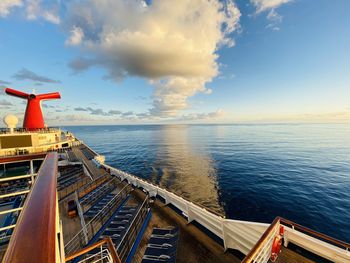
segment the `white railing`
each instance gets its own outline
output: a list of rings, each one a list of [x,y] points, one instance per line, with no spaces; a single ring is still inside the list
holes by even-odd
[[[108,262],[113,263],[113,260],[111,255],[108,249],[101,246],[99,252],[96,253],[78,262],[79,263],[93,262],[94,263],[102,262],[104,263]]]
[[[17,176],[11,176],[3,178],[0,179],[0,183],[10,181],[23,179],[32,178],[36,176],[38,174],[34,173],[36,174],[29,174]]]
[[[279,220],[275,220],[266,231],[263,236],[256,244],[247,257],[241,262],[246,263],[268,263],[271,257],[272,246],[275,238],[279,233],[280,229],[280,222]]]
[[[65,258],[65,262],[76,262],[77,260],[81,260],[77,263],[83,262],[90,263],[100,262],[107,263],[105,262],[112,263],[122,263],[119,256],[116,251],[113,243],[110,237],[106,237],[106,238],[95,243],[78,251],[71,255]]]
[[[343,242],[342,241],[343,245],[337,242],[333,242],[325,239],[327,242],[321,240],[322,238],[317,237],[317,235],[312,236],[312,233],[305,232],[300,229],[295,229],[294,226],[291,227],[284,224],[283,220],[280,225],[284,225],[285,232],[284,235],[284,245],[287,246],[289,242],[298,245],[311,252],[329,260],[333,262],[346,263],[350,263],[350,245]]]
[[[274,238],[278,236],[280,233],[284,233],[283,235],[284,245],[287,246],[289,241],[321,257],[329,260],[333,262],[345,263],[350,261],[350,244],[340,241],[315,231],[283,218],[277,217],[263,235],[254,247],[242,262],[245,263],[263,263],[268,262],[271,255]]]
[[[171,204],[180,210],[187,219],[189,223],[194,220],[223,240],[225,250],[228,249],[236,249],[247,255],[259,240],[270,224],[236,220],[226,219],[212,212],[201,206],[183,198],[165,189],[144,180],[135,176],[103,163],[98,164],[110,171],[111,175],[117,176],[120,180],[124,180],[136,187],[140,187],[147,191],[150,197],[160,196],[164,199],[166,204]],[[340,248],[332,243],[326,242],[316,237],[311,236],[291,227],[285,226],[284,243],[286,247],[289,241],[300,246],[320,256],[335,262],[342,262],[340,263],[350,262],[350,251],[349,247]],[[269,240],[260,255],[257,262],[267,262],[271,252],[271,247],[274,235]]]
[[[129,184],[131,184],[137,187],[141,187],[149,193],[149,196],[159,196],[163,198],[167,204],[171,204],[180,210],[187,219],[189,223],[194,220],[223,240],[225,249],[236,249],[246,254],[250,251],[270,224],[259,223],[227,219],[226,219],[209,211],[205,208],[200,206],[156,185],[150,183],[137,177],[110,166],[102,163],[100,165],[110,170],[111,175],[115,175],[121,180],[127,180]]]

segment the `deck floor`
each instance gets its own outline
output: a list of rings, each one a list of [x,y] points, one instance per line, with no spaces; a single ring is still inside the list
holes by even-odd
[[[193,224],[187,224],[187,221],[173,210],[158,200],[156,200],[151,206],[152,212],[152,216],[137,250],[137,252],[133,259],[133,263],[137,263],[141,262],[149,239],[154,227],[160,227],[179,226],[179,239],[177,253],[177,262],[209,262],[207,263],[216,262],[241,262],[241,259],[228,252],[225,253],[223,247],[204,233]],[[67,241],[81,229],[79,217],[73,219],[67,218],[65,211],[61,214],[64,218],[63,222],[65,242]],[[78,147],[74,147],[73,150],[75,154],[79,159],[83,159],[93,173],[93,177],[95,178],[106,172],[102,169],[98,169],[92,162],[85,157]],[[145,194],[140,190],[135,190],[131,194],[141,201],[144,199]],[[66,204],[62,204],[62,209],[66,210]]]
[[[275,262],[278,263],[312,263],[317,262],[304,257],[301,255],[285,247],[282,247],[282,250],[280,254]]]
[[[237,262],[241,262],[241,259],[229,252],[225,253],[223,247],[199,229],[194,224],[187,224],[186,220],[169,207],[165,205],[157,199],[151,206],[152,212],[152,216],[144,235],[141,241],[137,252],[133,259],[133,263],[137,263],[141,262],[143,256],[149,239],[154,227],[162,227],[179,226],[179,238],[177,252],[177,258],[176,262],[181,263],[203,262],[204,263],[229,262],[233,263]],[[141,190],[137,190],[133,193],[143,199],[144,194]]]

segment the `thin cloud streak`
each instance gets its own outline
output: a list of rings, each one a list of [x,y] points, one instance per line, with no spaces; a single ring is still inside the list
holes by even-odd
[[[44,76],[38,75],[35,73],[25,68],[20,69],[17,73],[13,75],[13,78],[17,80],[29,80],[34,81],[40,83],[61,83],[61,81],[52,79]]]
[[[266,28],[270,28],[274,31],[279,31],[280,29],[279,24],[282,23],[283,17],[279,14],[277,13],[276,9],[280,7],[281,5],[289,3],[293,1],[294,0],[250,0],[250,1],[254,6],[256,9],[256,14],[259,14],[263,12],[268,12],[266,17],[268,21],[270,21]]]

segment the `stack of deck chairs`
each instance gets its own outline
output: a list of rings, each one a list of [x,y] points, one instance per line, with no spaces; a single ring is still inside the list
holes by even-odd
[[[154,228],[150,239],[147,246],[145,253],[143,257],[142,263],[146,263],[165,262],[169,263],[176,262],[176,255],[178,236],[179,231],[177,227],[175,228],[165,228],[167,229],[159,228]]]

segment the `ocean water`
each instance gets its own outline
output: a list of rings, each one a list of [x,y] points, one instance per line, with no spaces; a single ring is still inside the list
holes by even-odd
[[[106,158],[106,163],[158,184],[224,215],[228,218],[264,222],[270,223],[276,216],[281,216],[318,231],[350,243],[350,124],[258,124],[256,125],[150,125],[116,126],[93,126],[65,127]]]

